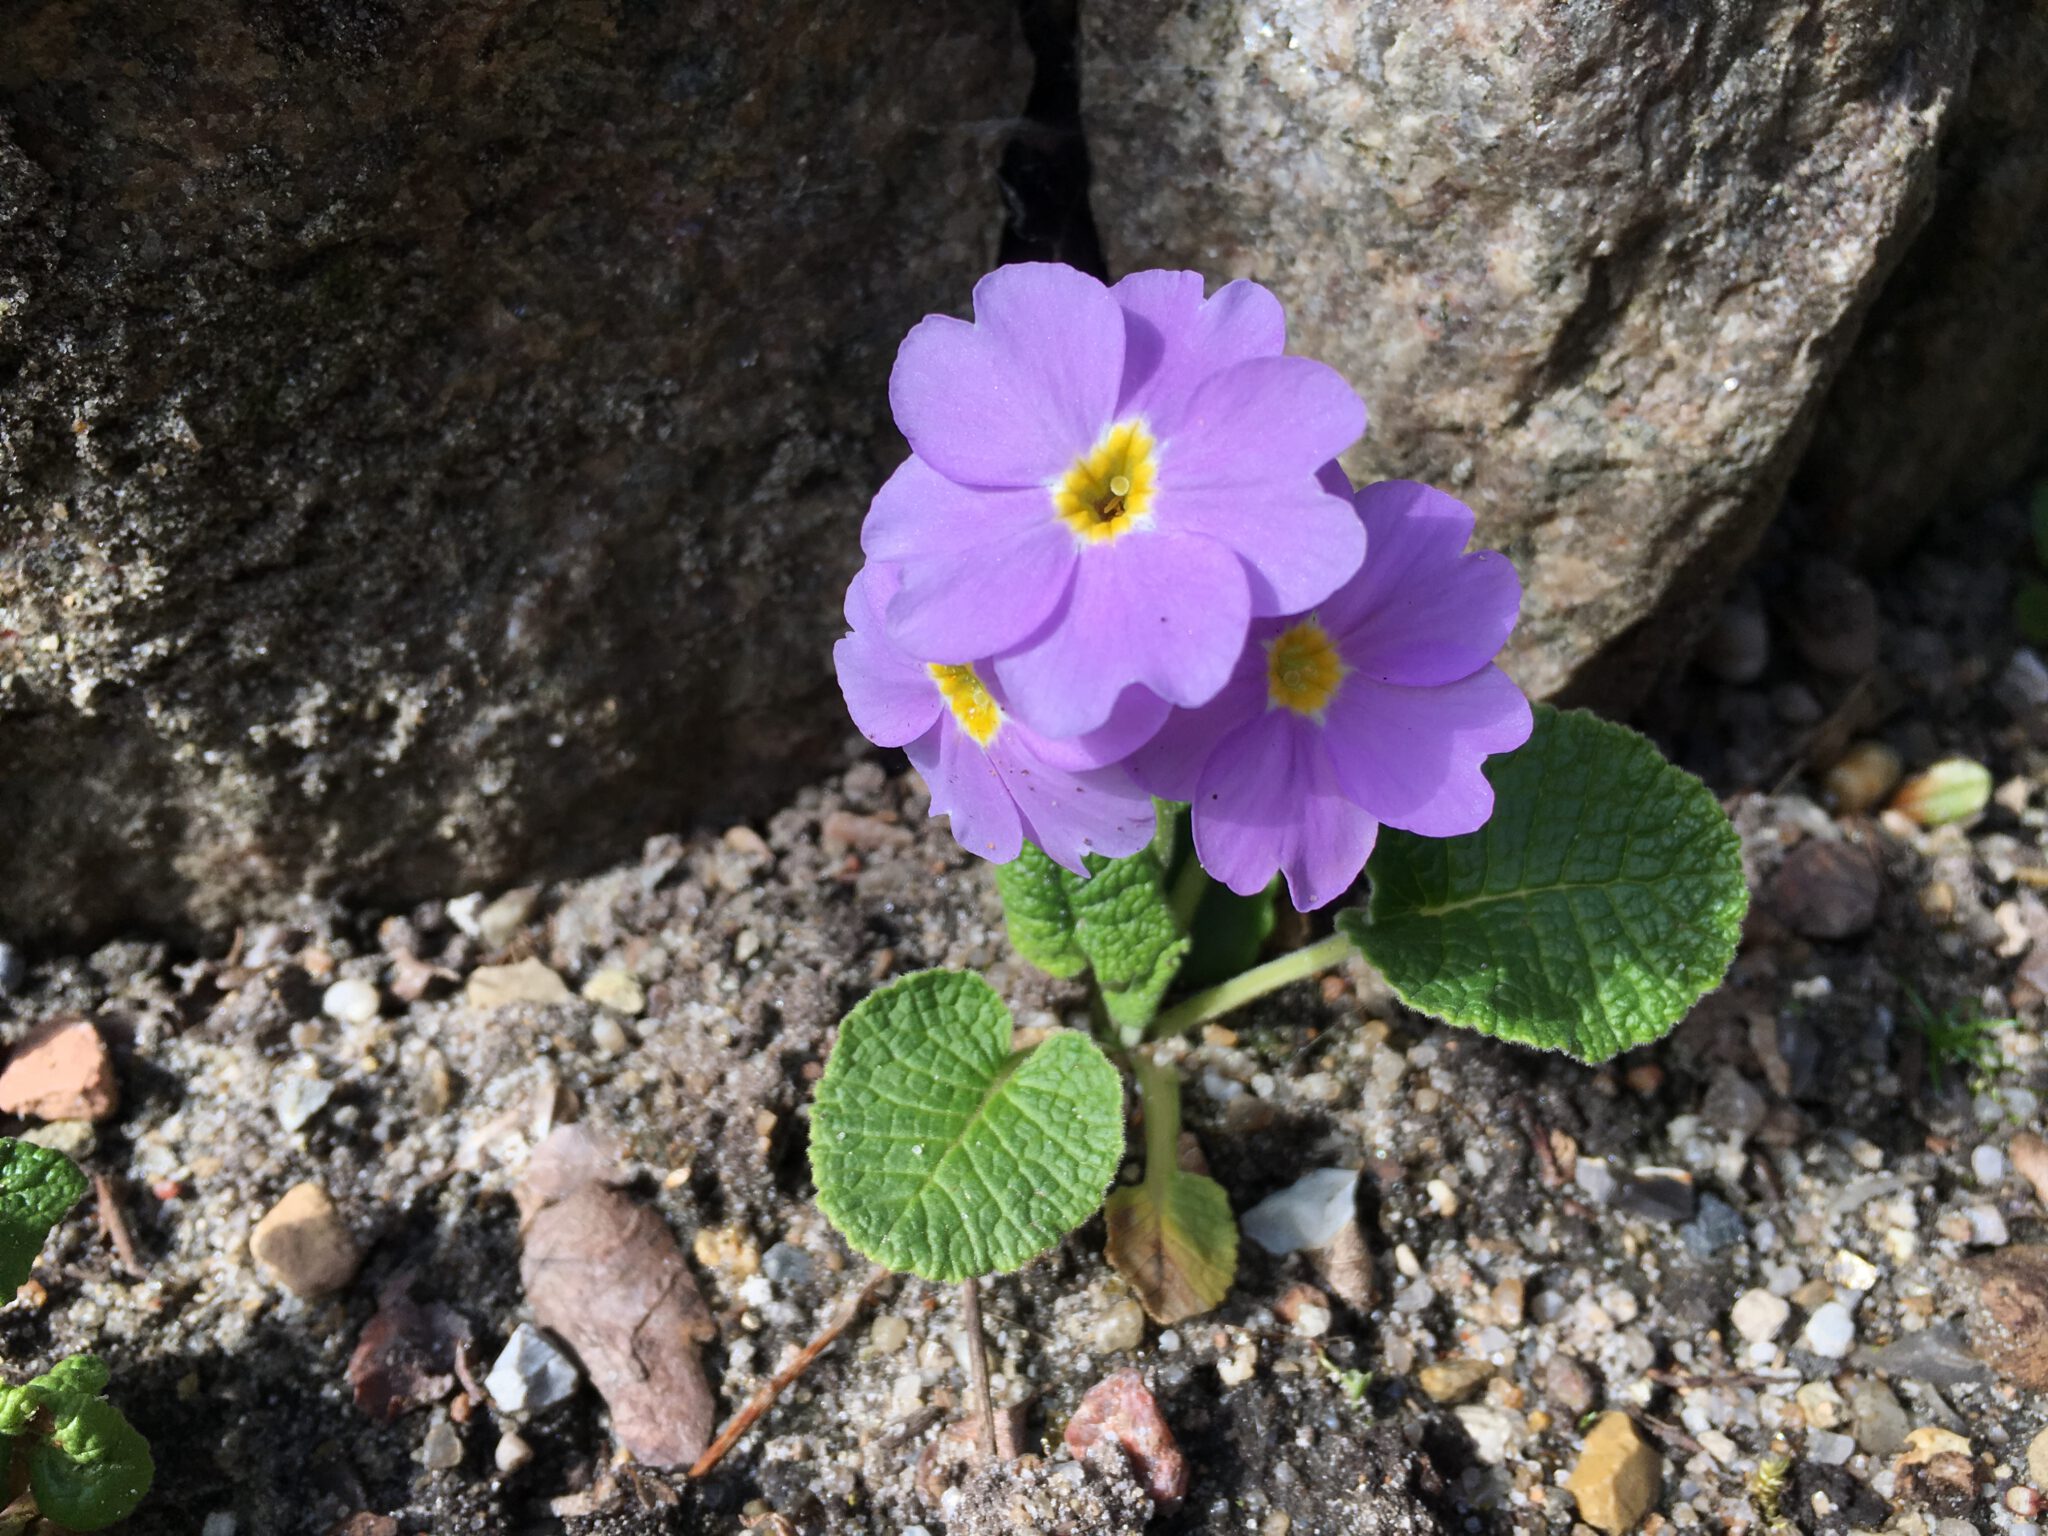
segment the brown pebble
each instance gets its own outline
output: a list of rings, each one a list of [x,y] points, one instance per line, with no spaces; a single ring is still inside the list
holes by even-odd
[[[2011,1165],[2033,1188],[2037,1200],[2044,1207],[2048,1207],[2048,1143],[2032,1131],[2023,1131],[2013,1137],[2009,1145],[2008,1154]]]
[[[2031,1391],[2048,1390],[2048,1245],[2017,1245],[1970,1261],[1965,1267],[1966,1319],[1974,1352],[2004,1379]]]
[[[1474,1396],[1493,1374],[1493,1368],[1484,1361],[1467,1358],[1451,1358],[1426,1365],[1418,1372],[1417,1380],[1423,1392],[1434,1402],[1441,1405],[1461,1403]]]
[[[1589,1369],[1570,1355],[1558,1354],[1552,1356],[1545,1368],[1543,1389],[1547,1397],[1565,1411],[1568,1417],[1575,1419],[1590,1411],[1599,1398],[1599,1384]]]
[[[1883,743],[1867,740],[1854,743],[1824,775],[1823,788],[1839,813],[1846,816],[1862,815],[1877,808],[1898,784],[1903,773],[1903,764],[1897,752]]]
[[[90,1020],[74,1015],[50,1020],[31,1031],[0,1073],[0,1111],[47,1121],[106,1120],[118,1110],[119,1086],[112,1059],[103,1039]]]
[[[1880,869],[1874,852],[1869,846],[1843,841],[1808,839],[1789,853],[1770,887],[1770,904],[1782,921],[1800,935],[1810,939],[1837,940],[1850,938],[1869,929],[1876,919],[1881,886]]]
[[[301,1298],[317,1297],[342,1288],[352,1279],[360,1263],[360,1250],[328,1194],[317,1183],[303,1182],[293,1187],[258,1223],[250,1238],[250,1253],[278,1284]]]
[[[1136,1370],[1126,1369],[1100,1381],[1086,1393],[1064,1432],[1064,1443],[1076,1461],[1085,1461],[1090,1447],[1107,1438],[1121,1447],[1134,1475],[1156,1504],[1176,1505],[1188,1489],[1189,1474],[1186,1462],[1147,1385]]]
[[[1653,1508],[1661,1491],[1662,1461],[1655,1447],[1645,1440],[1627,1414],[1613,1410],[1602,1417],[1588,1435],[1566,1485],[1576,1500],[1581,1520],[1610,1536],[1620,1536],[1636,1527]]]

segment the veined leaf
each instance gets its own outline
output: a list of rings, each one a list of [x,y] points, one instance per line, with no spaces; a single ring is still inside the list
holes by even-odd
[[[1074,916],[1067,891],[1074,878],[1034,845],[1026,841],[1018,858],[997,868],[996,877],[1009,939],[1020,956],[1039,969],[1061,978],[1077,975],[1087,967],[1088,959],[1076,940]]]
[[[1339,925],[1409,1005],[1450,1022],[1597,1062],[1666,1034],[1704,992],[1718,984],[1732,961],[1748,899],[1736,833],[1706,785],[1666,761],[1645,737],[1587,714],[1539,707],[1532,739],[1518,751],[1491,759],[1485,769],[1497,795],[1493,817],[1477,834],[1437,841],[1386,829],[1368,866],[1372,887],[1369,906],[1339,915]]]
[[[80,1532],[100,1530],[127,1517],[139,1503],[153,1481],[153,1461],[146,1440],[113,1405],[99,1395],[108,1382],[108,1370],[95,1356],[79,1355],[61,1360],[52,1370],[16,1387],[0,1389],[0,1433],[31,1440],[26,1457],[29,1487],[42,1514],[63,1527]]]
[[[819,1206],[854,1248],[881,1264],[942,1282],[1016,1269],[1072,1231],[1099,1207],[1123,1152],[1123,1094],[1117,1071],[1090,1038],[1059,1032],[1027,1051],[1012,1051],[1013,1021],[999,995],[977,974],[936,970],[914,973],[872,994],[848,1014],[814,1099],[809,1150]]]
[[[24,1141],[0,1138],[0,1300],[8,1299],[30,1277],[35,1260],[51,1230],[84,1194],[87,1182],[83,1173],[62,1154]]]

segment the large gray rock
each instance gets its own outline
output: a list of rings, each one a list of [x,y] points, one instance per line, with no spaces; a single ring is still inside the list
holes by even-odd
[[[1511,554],[1529,586],[1510,668],[1536,692],[1626,693],[1749,549],[1774,508],[1860,320],[1931,205],[1939,140],[1970,77],[1979,6],[1890,0],[1695,0],[1627,6],[1603,0],[1123,0],[1086,11],[1084,100],[1097,173],[1096,215],[1113,268],[1184,264],[1268,281],[1289,305],[1295,346],[1351,374],[1376,415],[1353,472],[1426,478],[1456,489],[1481,511],[1483,536]]]
[[[1801,499],[1847,551],[1872,559],[1894,556],[1929,517],[1962,512],[2007,489],[2027,471],[2048,465],[2048,89],[2048,6],[1994,3],[1985,7],[1976,62],[1961,112],[1942,149],[1936,208],[1895,276],[1887,283],[1830,395],[1796,485]]]
[[[969,0],[422,0],[210,1],[30,0],[10,8],[0,52],[0,931],[224,923],[255,893],[312,888],[406,897],[614,855],[651,829],[719,808],[755,806],[816,764],[847,728],[833,695],[828,652],[866,501],[899,452],[883,389],[897,339],[927,309],[958,307],[995,250],[999,137],[1030,79],[1008,7]]]

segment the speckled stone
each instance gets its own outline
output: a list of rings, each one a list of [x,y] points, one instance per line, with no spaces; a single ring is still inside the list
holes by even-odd
[[[1479,509],[1481,537],[1510,553],[1529,586],[1509,668],[1534,691],[1626,692],[1666,660],[1673,630],[1710,601],[1775,510],[1825,389],[1869,304],[1930,208],[1942,132],[1971,76],[1979,9],[1870,0],[1756,0],[1702,9],[1538,4],[1530,0],[1251,0],[1231,7],[1129,0],[1086,9],[1085,88],[1096,177],[1095,211],[1113,270],[1172,264],[1268,281],[1289,305],[1295,349],[1327,359],[1358,383],[1375,415],[1354,472],[1428,479],[1459,491]]]
[[[862,509],[903,448],[889,423],[885,383],[900,336],[928,310],[963,310],[1001,229],[996,160],[1031,80],[1013,7],[958,0],[519,6],[307,0],[284,11],[192,0],[34,0],[10,8],[0,58],[0,646],[0,923],[10,938],[141,924],[224,927],[264,895],[340,886],[394,900],[484,887],[630,853],[646,835],[716,809],[762,810],[828,760],[849,731],[828,663]]]

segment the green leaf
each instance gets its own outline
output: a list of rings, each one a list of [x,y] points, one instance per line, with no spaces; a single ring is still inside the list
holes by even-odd
[[[996,877],[1011,945],[1028,963],[1052,975],[1063,978],[1077,975],[1087,967],[1087,957],[1076,940],[1074,918],[1068,896],[1068,885],[1074,878],[1034,845],[1026,841],[1018,858],[997,868]]]
[[[14,1139],[0,1138],[0,1301],[11,1298],[15,1290],[29,1279],[35,1260],[51,1230],[84,1194],[87,1182],[82,1172],[59,1152]]]
[[[1386,829],[1367,868],[1373,882],[1369,907],[1340,914],[1338,923],[1408,1005],[1451,1022],[1596,1062],[1666,1034],[1704,992],[1718,984],[1732,961],[1748,899],[1736,833],[1706,785],[1669,763],[1641,735],[1587,714],[1539,707],[1531,742],[1486,764],[1497,797],[1493,816],[1479,833],[1437,841]]]
[[[1216,985],[1254,966],[1277,921],[1276,901],[1281,882],[1277,879],[1262,892],[1250,897],[1239,896],[1212,879],[1203,892],[1191,926],[1189,956],[1177,980],[1192,989]]]
[[[1123,1152],[1123,1095],[1117,1071],[1090,1038],[1062,1030],[1026,1051],[1012,1051],[1013,1020],[998,994],[977,974],[936,970],[914,973],[872,994],[848,1014],[815,1096],[809,1152],[820,1208],[855,1249],[879,1263],[942,1282],[1016,1269],[1072,1231],[1099,1207]]]
[[[1071,874],[1028,843],[1019,858],[997,872],[1011,943],[1027,961],[1057,976],[1071,976],[1092,967],[1097,990],[1112,1020],[1132,1039],[1150,1022],[1187,953],[1189,941],[1172,909],[1164,879],[1174,835],[1172,817],[1163,815],[1152,844],[1118,861],[1090,855],[1087,880]]]
[[[1108,1233],[1104,1257],[1131,1286],[1154,1321],[1168,1326],[1213,1309],[1223,1300],[1236,1274],[1238,1231],[1226,1192],[1212,1179],[1179,1167],[1179,1083],[1174,1071],[1141,1054],[1134,1059],[1146,1112],[1146,1170],[1142,1184],[1113,1191],[1104,1207]]]
[[[141,1501],[153,1481],[153,1460],[146,1440],[110,1402],[95,1396],[68,1400],[58,1407],[48,1437],[30,1450],[27,1460],[30,1490],[43,1514],[63,1527],[82,1532],[100,1530],[128,1517]]]

